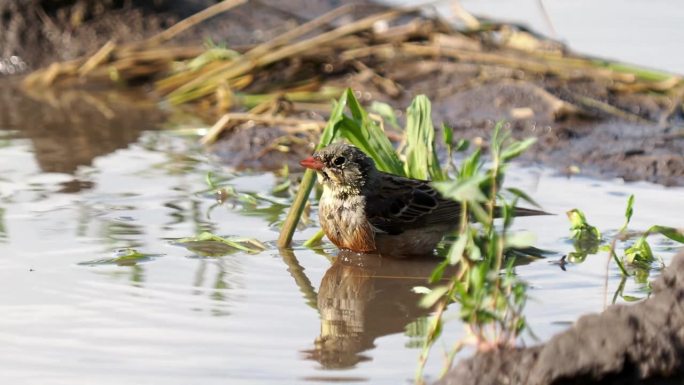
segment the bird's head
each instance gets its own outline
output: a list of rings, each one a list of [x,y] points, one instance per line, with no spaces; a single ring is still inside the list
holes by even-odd
[[[376,170],[374,161],[357,147],[344,143],[335,143],[316,152],[311,156],[301,161],[300,164],[304,167],[315,170],[318,175],[318,179],[320,183],[336,192],[348,194],[358,194],[368,181],[374,178]]]

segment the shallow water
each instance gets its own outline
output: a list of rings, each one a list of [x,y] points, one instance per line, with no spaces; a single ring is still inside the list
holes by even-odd
[[[417,297],[410,289],[425,282],[434,262],[335,258],[336,250],[328,244],[319,252],[298,246],[291,252],[280,252],[272,245],[278,236],[276,222],[283,217],[287,199],[270,192],[279,180],[273,173],[233,174],[197,147],[195,137],[179,135],[179,119],[107,101],[115,115],[104,113],[94,102],[80,123],[65,109],[17,99],[14,118],[0,118],[0,283],[0,344],[1,382],[15,384],[275,384],[353,382],[380,384],[411,383],[428,312],[416,306]],[[560,176],[545,168],[516,165],[509,173],[509,184],[526,190],[548,211],[560,215],[518,219],[514,229],[536,233],[538,247],[554,251],[549,257],[516,266],[516,273],[531,284],[531,300],[525,313],[535,334],[542,340],[568,327],[582,313],[601,311],[619,285],[619,270],[611,264],[608,291],[604,289],[606,254],[589,255],[583,263],[566,265],[564,272],[556,262],[573,249],[564,212],[576,206],[586,212],[591,223],[606,231],[620,227],[627,195],[637,194],[632,229],[644,229],[653,224],[680,226],[684,210],[684,189]],[[253,254],[238,251],[221,257],[202,256],[173,242],[208,230],[220,235],[254,237],[268,244],[265,251]],[[205,182],[208,171],[251,198],[232,199],[218,207]],[[441,367],[441,349],[463,336],[463,329],[456,320],[450,321],[426,371],[434,379]],[[653,246],[666,261],[674,254],[673,244],[653,236]],[[644,287],[629,279],[623,294],[644,297]],[[317,231],[312,225],[295,235],[296,246]],[[139,259],[125,259],[127,248],[143,254]],[[450,305],[449,318],[457,318],[458,304]],[[100,150],[83,154],[95,142]]]

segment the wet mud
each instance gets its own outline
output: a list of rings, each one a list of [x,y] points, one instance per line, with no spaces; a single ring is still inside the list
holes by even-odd
[[[634,305],[613,305],[601,313],[581,317],[570,330],[557,335],[542,345],[521,349],[486,352],[462,361],[437,384],[443,385],[456,384],[463,385],[512,384],[540,385],[553,384],[678,384],[684,380],[684,288],[684,253],[679,253],[653,284],[653,295],[644,301]]]

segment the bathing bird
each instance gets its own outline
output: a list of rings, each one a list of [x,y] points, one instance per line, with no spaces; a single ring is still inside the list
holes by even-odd
[[[373,160],[357,147],[344,143],[335,143],[320,150],[300,162],[301,166],[317,171],[317,180],[323,185],[323,192],[319,204],[319,219],[326,236],[339,248],[361,253],[370,253],[396,257],[408,257],[432,255],[437,244],[444,236],[457,228],[460,217],[460,203],[443,197],[426,181],[391,174],[377,170]],[[545,215],[543,211],[515,208],[515,216]]]

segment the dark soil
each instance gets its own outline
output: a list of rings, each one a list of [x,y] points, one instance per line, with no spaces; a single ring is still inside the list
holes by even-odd
[[[365,62],[376,74],[355,68],[342,68],[329,75],[328,81],[360,90],[364,101],[383,100],[403,111],[415,94],[426,93],[433,102],[433,117],[438,124],[443,122],[455,128],[456,138],[486,138],[495,122],[506,119],[516,137],[536,136],[540,141],[526,155],[528,159],[552,165],[560,170],[605,177],[619,177],[629,181],[644,180],[667,185],[684,185],[684,119],[680,100],[665,94],[618,92],[609,83],[582,79],[562,80],[550,75],[531,73],[495,65],[482,65],[437,58],[397,58],[374,68],[372,58]],[[0,73],[42,66],[57,60],[66,60],[93,52],[111,38],[121,42],[141,39],[159,32],[175,22],[215,2],[207,0],[111,0],[101,1],[79,0],[37,0],[22,2],[0,0],[0,55]],[[202,44],[209,40],[235,47],[266,41],[298,24],[339,6],[344,2],[334,0],[296,1],[257,0],[224,13],[180,35],[169,44]],[[221,140],[214,149],[230,164],[242,168],[271,169],[287,162],[294,166],[301,154],[311,151],[312,137],[289,141],[293,151],[279,153],[268,150],[275,142],[282,141],[280,128],[257,127],[250,133],[239,130]],[[488,41],[464,37],[454,39],[453,44],[486,51],[493,49]],[[616,106],[629,114],[625,116],[612,114],[581,102],[586,97]],[[358,0],[359,7],[349,19],[376,12],[381,8],[365,0]],[[377,75],[393,81],[397,88],[389,89],[376,79]],[[554,42],[541,42],[555,50],[561,49]],[[281,63],[287,71],[288,63]]]
[[[26,1],[0,0],[0,53],[0,60],[5,60],[9,65],[9,58],[15,56],[26,64],[19,69],[27,70],[46,66],[53,62],[69,60],[94,52],[111,39],[120,42],[138,41],[162,31],[175,23],[217,2],[213,0],[32,0]],[[315,0],[296,0],[285,3],[277,0],[251,0],[248,6],[241,6],[212,19],[172,40],[170,44],[187,44],[196,45],[211,41],[234,47],[266,41],[300,23],[346,3],[368,3],[364,1]],[[369,5],[368,12],[379,7]],[[0,75],[8,73],[0,71]]]
[[[568,384],[681,384],[684,379],[684,269],[684,254],[679,254],[653,284],[653,295],[643,302],[633,305],[613,305],[600,314],[594,314],[581,317],[570,330],[555,336],[543,345],[523,349],[486,352],[462,361],[437,384],[444,385],[453,384],[466,385],[523,384],[527,385]]]

